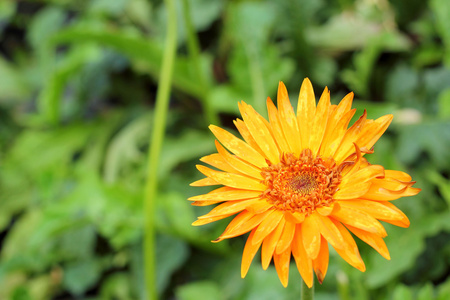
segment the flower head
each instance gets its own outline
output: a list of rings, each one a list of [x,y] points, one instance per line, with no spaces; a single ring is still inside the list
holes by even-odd
[[[385,170],[381,165],[372,165],[364,158],[391,123],[393,116],[387,115],[374,120],[366,118],[366,112],[348,129],[348,125],[355,112],[352,108],[353,92],[344,97],[338,105],[330,105],[330,93],[326,87],[317,105],[311,82],[306,78],[301,87],[296,114],[291,104],[285,86],[280,82],[277,95],[278,109],[268,97],[267,102],[269,121],[265,119],[244,102],[238,103],[243,120],[238,119],[234,122],[243,140],[218,127],[211,125],[210,129],[216,137],[217,153],[203,157],[201,161],[220,170],[212,169],[202,165],[196,167],[207,177],[191,184],[195,186],[224,185],[209,193],[190,198],[194,205],[202,206],[221,203],[205,215],[198,218],[192,225],[204,225],[236,214],[221,236],[214,243],[250,232],[243,253],[240,275],[245,276],[256,253],[261,248],[262,267],[266,269],[273,258],[281,283],[287,287],[291,253],[303,279],[308,286],[312,287],[314,271],[320,283],[324,279],[328,266],[330,244],[343,259],[359,270],[365,271],[365,267],[352,234],[371,246],[385,258],[390,259],[389,252],[383,239],[387,234],[379,220],[402,227],[409,227],[409,221],[405,214],[389,202],[402,197],[415,195],[421,190],[411,186],[415,183],[409,175],[401,171]]]

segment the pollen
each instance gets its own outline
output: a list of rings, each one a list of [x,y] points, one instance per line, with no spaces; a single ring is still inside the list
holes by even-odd
[[[308,216],[317,208],[325,206],[329,206],[334,202],[333,195],[337,191],[341,178],[339,168],[333,159],[324,159],[320,157],[314,157],[310,149],[304,149],[298,158],[292,153],[283,154],[279,163],[275,164],[271,164],[267,167],[263,168],[261,174],[263,178],[262,182],[267,188],[260,196],[280,210],[303,213]]]

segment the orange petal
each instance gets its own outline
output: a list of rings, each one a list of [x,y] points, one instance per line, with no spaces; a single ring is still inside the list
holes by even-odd
[[[296,264],[298,270],[304,281],[309,288],[311,288],[313,284],[313,280],[312,261],[308,256],[304,248],[301,234],[302,230],[301,229],[302,224],[296,224],[296,233],[292,245],[292,253],[294,257]]]
[[[381,237],[388,236],[383,226],[377,220],[367,213],[363,211],[349,207],[344,206],[344,202],[342,202],[339,209],[335,210],[330,216],[335,219],[341,222],[363,230],[377,234]]]
[[[266,167],[267,165],[264,157],[253,148],[243,141],[227,131],[219,127],[212,125],[208,126],[212,132],[221,143],[223,145],[233,153],[241,158],[258,167]]]
[[[228,217],[233,215],[234,214],[229,214],[227,215],[223,215],[215,216],[207,218],[199,219],[192,223],[193,226],[199,226],[211,223]]]
[[[404,226],[400,227],[409,227],[409,221],[405,214],[400,210],[392,204],[388,202],[381,202],[366,200],[358,199],[358,200],[342,202],[341,206],[348,207],[362,211],[367,213],[376,219],[379,219],[385,221],[396,221],[401,222]]]
[[[220,203],[223,201],[218,201],[210,200],[212,201],[205,200],[203,201],[195,201],[191,203],[191,205],[196,206],[206,206],[215,204]]]
[[[263,199],[260,200],[262,201],[257,202],[246,208],[249,211],[255,214],[259,214],[264,212],[268,210],[273,208],[273,205],[269,203]]]
[[[243,253],[242,257],[241,270],[241,276],[243,279],[246,275],[253,259],[261,245],[261,242],[257,243],[254,243],[253,237],[254,237],[255,230],[252,230],[246,242]]]
[[[212,242],[219,242],[224,239],[232,238],[246,233],[254,228],[260,224],[264,219],[267,215],[271,213],[271,211],[267,211],[263,213],[258,215],[254,215],[253,213],[247,211],[243,211],[234,218],[227,227],[220,237]]]
[[[307,254],[310,259],[315,259],[318,255],[320,248],[321,235],[318,227],[316,222],[312,221],[311,218],[306,217],[302,224],[301,229],[302,230],[301,234],[303,241],[303,245]]]
[[[339,204],[338,202],[335,202],[328,206],[317,207],[316,210],[320,215],[325,216],[329,216],[332,212],[333,210],[338,208]]]
[[[336,162],[339,164],[346,158],[354,152],[354,143],[358,138],[361,133],[366,121],[367,113],[365,109],[363,114],[346,132],[338,148],[333,156]]]
[[[260,223],[258,227],[255,231],[254,237],[253,238],[253,242],[256,243],[260,243],[277,227],[281,220],[283,216],[283,213],[277,210],[274,210],[272,214],[268,215],[264,221]]]
[[[389,201],[398,199],[402,197],[413,196],[417,194],[422,190],[418,188],[409,187],[406,187],[398,191],[394,191],[386,189],[387,188],[380,187],[377,185],[372,185],[365,194],[360,197],[362,198],[371,200],[382,201]]]
[[[241,200],[231,201],[225,202],[217,206],[213,209],[207,214],[203,216],[197,217],[200,219],[212,217],[221,215],[225,215],[234,214],[241,211],[254,204],[261,201],[265,201],[258,198],[254,198],[256,199]]]
[[[279,254],[285,251],[290,247],[293,238],[295,233],[295,227],[296,229],[295,223],[287,222],[286,222],[285,226],[278,242],[275,252],[277,254]]]
[[[267,101],[268,114],[273,133],[278,146],[280,151],[286,153],[286,152],[290,152],[290,149],[283,132],[279,118],[279,115],[277,110],[275,106],[270,98],[268,98]]]
[[[249,190],[264,191],[266,188],[266,186],[260,183],[260,181],[249,177],[237,174],[217,171],[201,165],[196,165],[197,169],[206,176],[211,178],[219,183],[230,187]]]
[[[354,199],[360,197],[364,195],[368,192],[371,185],[371,183],[369,182],[360,182],[352,184],[342,184],[342,181],[341,183],[338,190],[333,196],[334,199],[337,200]]]
[[[203,186],[220,185],[220,183],[211,178],[207,177],[202,179],[201,179],[194,182],[189,185],[192,186],[196,186],[198,187]]]
[[[193,201],[219,201],[240,200],[254,198],[259,197],[262,192],[258,191],[238,189],[227,187],[222,187],[214,190],[206,194],[195,196],[188,198],[188,200]]]
[[[264,154],[262,150],[261,150],[249,131],[245,122],[240,119],[237,119],[233,121],[233,123],[236,127],[246,143],[252,148],[256,150],[260,155],[264,157]]]
[[[297,212],[291,213],[293,212],[285,211],[284,214],[286,221],[297,224],[297,223],[301,223],[303,222],[305,218],[305,214]]]
[[[284,228],[286,221],[282,218],[276,228],[264,239],[262,247],[261,256],[261,261],[263,269],[265,270],[268,268],[276,247]]]
[[[287,287],[288,283],[289,273],[290,259],[291,255],[291,251],[290,247],[283,252],[279,254],[276,253],[273,255],[274,259],[275,268],[281,282],[284,287]]]
[[[214,153],[203,157],[199,160],[221,170],[232,173],[236,173],[236,169],[232,166],[218,153]]]
[[[356,243],[351,235],[348,231],[342,224],[338,222],[333,220],[333,222],[336,226],[340,232],[344,239],[345,245],[343,249],[335,249],[338,254],[346,261],[351,265],[361,271],[364,272],[366,268],[364,263],[359,253],[358,247],[357,247]]]
[[[372,148],[376,142],[386,130],[392,121],[393,115],[389,114],[381,117],[375,120],[363,128],[362,132],[361,132],[360,136],[356,142],[360,147],[364,147],[368,149]]]
[[[264,122],[259,118],[261,116],[249,105],[245,104],[245,102],[240,102],[239,107],[240,111],[246,125],[252,136],[260,148],[268,159],[274,164],[279,163],[280,159],[280,155],[276,143],[273,138],[271,133]]]
[[[355,235],[363,241],[372,247],[385,258],[390,261],[390,255],[387,247],[383,239],[377,235],[348,225],[345,226]]]
[[[316,274],[318,280],[321,285],[327,273],[327,272],[329,260],[329,255],[328,244],[325,238],[321,237],[320,249],[316,259],[313,260],[313,267]]]
[[[281,81],[279,84],[277,98],[278,103],[279,117],[283,131],[290,149],[290,152],[296,155],[299,155],[302,149],[299,130],[296,117],[289,99],[287,91],[285,86]]]
[[[316,110],[316,102],[314,93],[312,85],[309,79],[305,78],[302,83],[299,95],[297,109],[297,119],[300,132],[301,140],[301,144],[303,148],[310,148],[310,141],[311,131],[315,130],[314,126],[314,122]]]
[[[385,170],[385,177],[387,178],[391,178],[396,179],[400,181],[411,181],[411,179],[412,179],[410,175],[404,172],[395,170]]]
[[[313,154],[313,155],[317,155],[322,142],[327,125],[330,103],[330,94],[327,87],[326,87],[323,92],[321,96],[316,109],[314,121],[313,128],[310,133],[311,134],[310,139],[310,148]]]
[[[345,133],[346,127],[351,118],[355,111],[355,110],[350,111],[352,103],[353,97],[353,93],[350,93],[344,97],[335,109],[330,110],[330,112],[327,123],[327,127],[324,136],[320,150],[320,154],[324,157],[330,157],[334,153],[336,149],[339,145]]]
[[[362,182],[367,182],[377,177],[384,177],[384,169],[382,166],[378,165],[368,165],[370,166],[360,168],[359,170],[355,172],[350,175],[347,175],[342,179],[341,184],[344,185],[348,185],[346,184],[353,185]]]
[[[308,217],[312,219],[310,220],[314,222],[315,222],[317,227],[318,227],[321,234],[335,249],[344,247],[344,241],[342,236],[340,232],[336,227],[334,223],[327,217],[324,217],[319,214],[314,212]]]
[[[232,168],[241,173],[260,180],[262,179],[261,174],[261,169],[250,164],[241,159],[236,156],[232,155],[216,140],[215,143],[218,153],[226,163],[230,165]]]

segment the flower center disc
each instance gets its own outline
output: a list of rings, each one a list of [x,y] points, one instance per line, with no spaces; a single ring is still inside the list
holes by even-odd
[[[272,164],[265,168],[263,168],[261,173],[263,177],[262,183],[268,187],[261,195],[268,202],[272,204],[279,209],[287,211],[303,213],[307,215],[311,214],[316,208],[324,206],[330,206],[334,201],[333,196],[336,191],[341,180],[338,167],[333,159],[324,160],[320,157],[313,157],[311,150],[305,148],[297,159],[292,153],[282,155],[280,163],[276,164]]]

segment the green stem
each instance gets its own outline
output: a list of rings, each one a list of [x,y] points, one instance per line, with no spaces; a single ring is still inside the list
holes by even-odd
[[[155,251],[156,247],[155,242],[155,229],[154,225],[155,207],[155,201],[157,193],[158,179],[158,165],[164,136],[171,85],[174,61],[176,53],[177,33],[177,21],[176,10],[174,0],[165,0],[168,16],[166,44],[165,45],[160,78],[156,99],[156,105],[154,115],[154,124],[150,142],[148,157],[147,180],[145,189],[144,208],[145,223],[144,234],[144,265],[146,293],[146,299],[156,300],[158,297],[156,284]]]
[[[219,119],[217,113],[211,105],[208,100],[208,96],[210,89],[209,84],[206,79],[202,70],[200,56],[200,48],[198,38],[192,24],[191,19],[189,4],[189,0],[183,0],[183,13],[185,22],[185,26],[187,34],[187,44],[191,62],[193,63],[197,78],[200,84],[203,88],[202,92],[201,99],[205,113],[208,124],[214,124],[219,125]]]
[[[313,300],[314,298],[314,287],[313,285],[310,289],[302,279],[301,294],[301,300]]]

